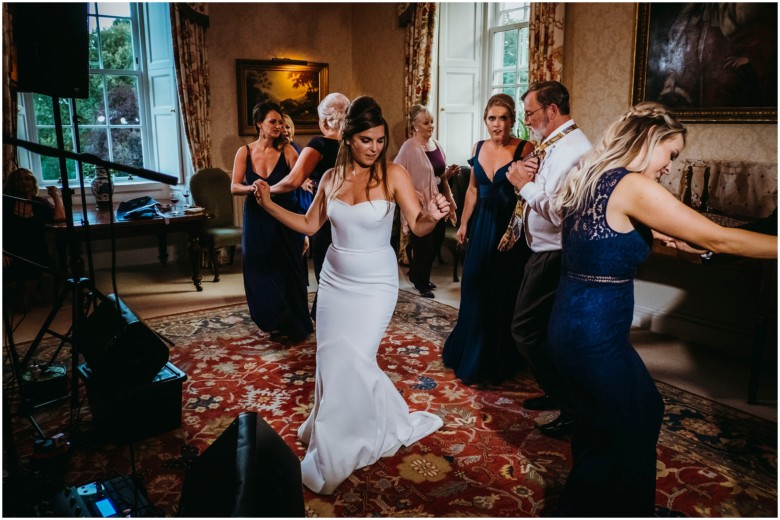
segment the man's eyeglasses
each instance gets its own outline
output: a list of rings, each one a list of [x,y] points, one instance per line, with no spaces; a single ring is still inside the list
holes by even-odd
[[[529,118],[535,113],[547,107],[547,105],[544,105],[540,107],[540,108],[533,111],[526,111],[524,112],[525,118]]]

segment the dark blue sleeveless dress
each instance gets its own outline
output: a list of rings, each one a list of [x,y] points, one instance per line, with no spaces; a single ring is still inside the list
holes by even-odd
[[[302,255],[304,238],[302,234],[292,231],[267,214],[256,202],[254,195],[250,193],[245,199],[242,246],[243,256],[244,286],[251,317],[261,330],[268,332],[277,332],[287,335],[292,339],[299,339],[311,333],[313,329],[307,306],[307,269]],[[272,185],[284,178],[291,171],[282,152],[273,170],[265,181]],[[297,211],[294,192],[274,196],[274,202],[292,211]],[[244,184],[250,185],[259,178],[253,169],[248,146]]]
[[[461,287],[461,298],[457,322],[443,348],[443,359],[445,366],[454,369],[456,376],[466,384],[483,383],[499,384],[512,376],[524,365],[510,332],[510,326],[525,263],[531,253],[523,239],[508,251],[499,252],[497,246],[507,227],[517,201],[512,185],[505,179],[510,162],[496,171],[492,183],[478,161],[483,142],[478,143],[475,156],[471,161],[478,186],[478,198],[469,225],[467,253],[464,260]],[[516,150],[513,161],[520,158],[526,142],[522,140]]]
[[[637,268],[649,255],[652,239],[651,230],[641,225],[629,233],[614,232],[605,221],[607,204],[615,187],[628,172],[623,168],[604,173],[597,186],[594,200],[586,205],[587,210],[567,215],[562,225],[563,269],[549,326],[549,342],[554,360],[566,382],[574,407],[576,426],[572,441],[573,466],[559,504],[558,515],[608,517],[654,516],[656,461],[656,445],[663,414],[663,402],[645,366],[629,340],[634,304],[634,279]]]

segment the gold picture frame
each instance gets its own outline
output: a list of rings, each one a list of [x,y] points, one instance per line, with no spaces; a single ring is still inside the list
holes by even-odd
[[[316,63],[299,60],[278,59],[266,60],[252,60],[236,59],[239,136],[256,135],[257,131],[252,120],[252,111],[257,102],[270,101],[280,104],[284,112],[292,118],[296,135],[319,132],[317,107],[322,98],[328,94],[328,65],[324,63]]]
[[[684,3],[637,3],[634,66],[632,93],[633,104],[647,100],[661,102],[668,106],[682,122],[697,123],[777,123],[777,3],[746,3],[724,4]]]

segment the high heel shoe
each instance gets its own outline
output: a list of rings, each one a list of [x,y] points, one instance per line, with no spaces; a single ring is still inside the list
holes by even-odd
[[[426,290],[418,289],[420,293],[420,297],[421,296],[425,298],[434,298],[435,296],[433,292],[429,290]]]

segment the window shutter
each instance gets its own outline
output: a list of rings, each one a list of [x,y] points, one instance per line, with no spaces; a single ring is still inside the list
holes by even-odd
[[[448,162],[464,165],[471,154],[471,149],[480,136],[481,119],[480,94],[481,90],[480,77],[482,49],[483,19],[483,6],[479,3],[442,3],[440,17],[438,84],[439,111],[438,116],[439,139],[447,155]]]
[[[169,3],[144,3],[144,18],[147,51],[148,89],[150,116],[151,155],[154,159],[157,171],[181,178],[182,170],[182,151],[180,135],[180,124],[174,68],[169,9]]]

